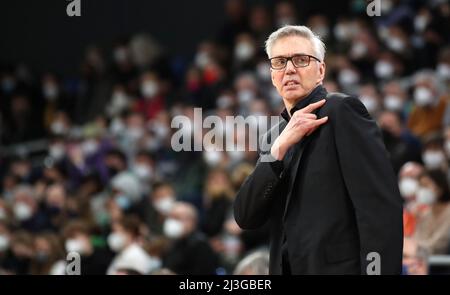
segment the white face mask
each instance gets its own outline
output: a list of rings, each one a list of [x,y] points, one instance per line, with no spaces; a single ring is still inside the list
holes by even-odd
[[[153,271],[161,268],[162,267],[162,263],[161,259],[160,259],[156,257],[150,256],[149,263],[149,271],[147,272],[151,272]]]
[[[425,29],[428,23],[428,19],[426,16],[422,15],[418,16],[414,19],[414,27],[417,32],[423,32]]]
[[[219,109],[225,109],[231,107],[233,104],[233,100],[230,96],[226,95],[222,95],[217,99],[216,104]]]
[[[416,199],[417,203],[422,204],[429,205],[433,204],[436,200],[436,195],[432,189],[424,187],[420,187],[417,192],[416,197]]]
[[[364,105],[369,113],[373,113],[374,112],[378,109],[378,104],[376,100],[376,99],[370,96],[362,96],[360,99],[361,101]]]
[[[237,44],[235,48],[235,55],[237,59],[241,61],[245,61],[251,59],[254,53],[254,49],[252,45],[250,43],[246,42],[241,42]]]
[[[53,133],[57,135],[61,135],[66,133],[67,132],[67,128],[66,128],[65,124],[59,121],[56,121],[52,123],[50,127],[52,132]]]
[[[247,105],[254,99],[255,95],[255,93],[251,90],[243,89],[245,90],[241,90],[237,93],[237,97],[240,105]]]
[[[164,234],[168,237],[174,239],[180,238],[183,234],[184,230],[184,226],[182,222],[178,220],[171,218],[169,218],[165,220],[163,227]]]
[[[271,79],[270,66],[269,64],[265,62],[262,62],[258,64],[256,69],[258,77],[263,81],[270,81]]]
[[[175,204],[175,198],[172,196],[165,196],[167,197],[163,197],[158,200],[153,204],[156,210],[161,213],[166,215],[169,214],[172,209],[174,204]]]
[[[33,214],[32,210],[30,206],[22,202],[19,202],[15,204],[13,209],[15,217],[18,219],[16,220],[23,221],[28,220],[32,215]]]
[[[62,159],[65,155],[65,150],[64,145],[60,144],[53,144],[49,149],[49,154],[53,159],[58,160]]]
[[[117,136],[120,135],[125,132],[126,128],[122,120],[120,120],[122,119],[115,117],[111,123],[110,127],[110,131],[113,135]]]
[[[367,54],[368,50],[367,46],[365,43],[361,42],[355,42],[352,47],[351,50],[351,55],[355,58],[361,58],[363,57]]]
[[[319,25],[313,28],[312,29],[315,33],[319,35],[322,39],[327,39],[329,35],[329,28],[325,25]]]
[[[439,78],[445,80],[449,80],[450,78],[450,65],[445,63],[439,63],[436,69],[437,74]]]
[[[204,151],[203,153],[203,157],[208,166],[212,167],[216,166],[222,162],[223,156],[222,152],[218,151]]]
[[[392,77],[394,73],[394,67],[391,63],[382,60],[382,61],[377,62],[375,65],[375,75],[379,78],[383,79],[387,79]]]
[[[96,153],[98,149],[98,144],[96,140],[91,139],[83,142],[81,147],[84,154],[87,155],[92,155]]]
[[[67,253],[73,252],[77,253],[81,255],[86,253],[86,252],[83,241],[82,241],[78,239],[67,239],[65,243],[65,248]]]
[[[427,168],[431,170],[440,168],[446,161],[445,154],[441,151],[428,150],[427,152],[426,150],[422,156],[424,163],[426,167]]]
[[[334,28],[333,32],[335,36],[338,41],[346,41],[350,39],[352,35],[352,30],[350,26],[350,25],[345,24],[341,23],[338,23]]]
[[[152,130],[158,138],[164,139],[168,136],[170,132],[170,129],[167,125],[163,124],[165,123],[155,122],[152,127]]]
[[[141,138],[144,134],[144,129],[140,127],[132,127],[128,128],[126,133],[128,137],[131,141],[136,141]]]
[[[157,94],[158,90],[158,85],[155,81],[149,80],[151,81],[146,81],[142,83],[141,87],[141,91],[142,95],[146,98],[151,98],[155,96]]]
[[[9,241],[10,243],[8,236],[4,235],[5,234],[0,234],[0,252],[2,252],[6,251],[9,247]]]
[[[380,2],[381,4],[381,10],[383,14],[385,14],[389,13],[392,9],[393,6],[392,1],[388,0],[385,0]]]
[[[391,37],[386,41],[387,43],[387,47],[388,47],[395,52],[399,53],[403,51],[405,48],[405,44],[403,40],[397,37]]]
[[[119,252],[124,249],[126,242],[126,238],[122,233],[118,233],[114,232],[110,234],[109,235],[107,239],[108,246],[115,252]]]
[[[143,164],[136,164],[134,167],[134,172],[140,180],[149,180],[152,176],[152,171],[150,166]]]
[[[406,178],[401,179],[399,183],[399,187],[402,197],[406,199],[411,197],[415,195],[419,187],[419,185],[418,181],[414,178],[408,177],[404,177]]]
[[[107,111],[110,116],[114,116],[120,113],[128,104],[128,96],[122,91],[116,91],[112,94],[111,98],[111,102],[109,106],[107,107]]]
[[[126,48],[119,47],[114,50],[114,57],[115,61],[119,64],[124,62],[127,61],[128,57],[128,52]]]
[[[43,94],[46,99],[50,101],[54,101],[57,97],[59,93],[57,85],[49,84],[43,86]]]
[[[196,55],[195,59],[195,63],[199,68],[203,68],[207,66],[207,65],[211,63],[211,59],[208,53],[206,52],[198,52]]]
[[[403,102],[401,98],[397,96],[391,95],[389,95],[385,97],[384,101],[384,105],[387,110],[394,111],[398,111],[402,110],[403,106]]]
[[[117,195],[114,200],[115,200],[116,204],[123,210],[128,210],[132,205],[132,203],[129,197],[124,194],[119,194],[121,195]]]
[[[346,86],[353,85],[359,82],[359,75],[352,70],[348,69],[344,69],[340,71],[338,75],[338,82],[342,85]]]
[[[414,92],[414,97],[415,103],[419,106],[424,106],[431,105],[433,102],[433,95],[431,91],[426,87],[417,87]]]

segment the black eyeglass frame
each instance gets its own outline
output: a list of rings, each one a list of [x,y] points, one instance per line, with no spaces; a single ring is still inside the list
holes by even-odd
[[[290,57],[278,56],[270,58],[269,61],[270,67],[274,70],[280,70],[285,69],[289,61],[291,61],[295,68],[308,67],[311,61],[311,58],[316,60],[321,63],[322,61],[318,58],[314,56],[306,54],[295,54]],[[309,57],[308,62],[305,66],[296,66],[294,62],[293,63],[293,58],[300,57],[300,56],[304,56]],[[284,58],[286,61],[284,66],[280,68],[274,68],[272,64],[272,60],[275,59],[281,59],[279,58]]]

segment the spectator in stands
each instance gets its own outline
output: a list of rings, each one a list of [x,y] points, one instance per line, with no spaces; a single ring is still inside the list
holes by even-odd
[[[163,266],[178,274],[207,275],[215,274],[218,263],[217,257],[209,245],[206,239],[198,230],[198,215],[195,207],[187,203],[181,202],[177,202],[173,207],[169,216],[164,223],[164,233],[168,238],[172,239],[172,243],[163,258]]]
[[[138,218],[134,216],[126,216],[117,221],[112,224],[112,231],[108,237],[108,245],[116,254],[109,267],[108,266],[107,274],[111,275],[120,273],[120,270],[126,269],[135,271],[141,274],[148,274],[152,271],[160,267],[160,263],[158,259],[151,256],[145,251],[142,245],[143,244],[142,225]]]
[[[414,236],[419,246],[423,247],[431,254],[446,254],[450,239],[450,192],[446,174],[439,170],[433,170],[421,175],[419,179],[420,186],[417,192],[416,197],[417,202],[428,206],[427,210],[423,210],[418,214],[416,228]]]

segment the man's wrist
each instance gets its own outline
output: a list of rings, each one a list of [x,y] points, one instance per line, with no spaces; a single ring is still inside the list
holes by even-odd
[[[285,145],[281,143],[278,141],[276,141],[271,148],[270,152],[273,157],[277,160],[280,161],[284,158],[286,151]]]

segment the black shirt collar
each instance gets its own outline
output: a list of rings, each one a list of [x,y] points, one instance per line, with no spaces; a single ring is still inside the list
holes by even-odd
[[[327,93],[326,89],[321,85],[318,85],[311,93],[304,98],[297,102],[290,112],[291,116],[289,116],[289,115],[286,108],[282,111],[281,116],[288,122],[293,114],[298,110],[303,108],[310,104],[310,103],[318,101],[326,97]]]

